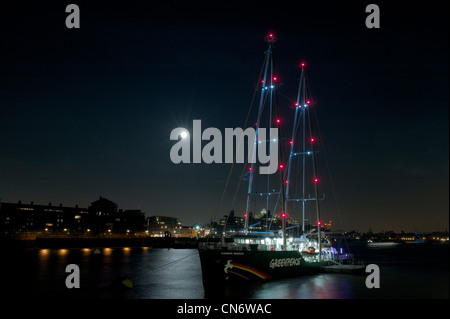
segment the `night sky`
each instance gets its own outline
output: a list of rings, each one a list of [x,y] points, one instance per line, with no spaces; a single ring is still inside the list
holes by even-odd
[[[277,36],[275,56],[280,80],[280,105],[284,122],[293,117],[290,98],[295,100],[300,73],[299,62],[306,61],[309,82],[333,183],[329,207],[324,205],[324,218],[332,219],[336,229],[368,231],[431,231],[448,229],[449,154],[448,33],[449,9],[440,1],[427,1],[425,7],[408,1],[361,1],[249,1],[244,3],[228,1],[187,2],[119,1],[35,3],[2,6],[0,14],[0,199],[4,202],[25,202],[86,207],[101,195],[115,202],[123,209],[141,209],[148,215],[178,216],[185,225],[209,222],[215,215],[231,164],[172,164],[168,153],[175,142],[169,139],[170,131],[177,127],[191,128],[193,119],[201,119],[203,128],[243,127],[267,46],[263,38],[271,31]],[[378,3],[381,13],[381,29],[369,29],[365,27],[366,5]],[[81,29],[67,29],[65,7],[70,3],[80,6]],[[242,212],[246,192],[234,208],[228,194],[216,217],[220,217],[233,208],[239,216]],[[237,176],[230,181],[231,188],[237,184]]]

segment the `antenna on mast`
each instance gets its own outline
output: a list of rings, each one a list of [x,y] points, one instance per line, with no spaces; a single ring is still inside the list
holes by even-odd
[[[269,43],[271,46],[272,44],[272,43],[277,41],[277,39],[273,33],[269,33],[265,38],[265,41]]]

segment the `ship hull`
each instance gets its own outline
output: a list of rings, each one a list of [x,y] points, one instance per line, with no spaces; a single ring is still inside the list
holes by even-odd
[[[302,256],[299,251],[229,251],[217,249],[207,249],[205,250],[199,250],[204,286],[215,285],[232,281],[256,281],[294,277],[316,273],[320,270],[319,263],[308,263]]]

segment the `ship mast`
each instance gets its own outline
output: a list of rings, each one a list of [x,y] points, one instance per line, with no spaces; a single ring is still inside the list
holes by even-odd
[[[264,67],[264,71],[263,78],[259,80],[261,80],[262,85],[258,110],[255,133],[255,144],[253,148],[252,155],[252,159],[251,164],[249,170],[249,180],[247,200],[246,204],[246,208],[244,217],[245,221],[244,228],[244,233],[247,234],[248,230],[249,213],[252,194],[253,190],[255,166],[256,162],[256,157],[257,147],[259,140],[259,128],[261,124],[261,117],[263,112],[265,100],[264,96],[269,92],[264,88],[269,87],[269,88],[273,87],[272,83],[267,84],[267,77],[269,70],[269,66],[271,61],[272,51],[272,46],[269,41],[269,47],[265,54]],[[270,78],[272,79],[272,75]]]
[[[264,70],[263,78],[261,80],[261,90],[255,134],[255,146],[253,149],[251,165],[249,169],[249,182],[245,214],[244,217],[245,222],[244,233],[247,234],[249,226],[248,224],[251,199],[252,196],[255,195],[253,187],[254,186],[256,154],[257,145],[263,141],[259,141],[259,129],[262,123],[262,115],[267,99],[269,108],[268,112],[269,118],[269,127],[271,127],[273,123],[272,112],[273,114],[273,104],[275,103],[276,118],[275,123],[277,126],[279,140],[280,138],[280,118],[276,83],[277,79],[274,73],[273,45],[277,38],[273,34],[269,34],[265,39],[269,46],[265,53]],[[279,194],[278,192],[270,191],[270,177],[268,174],[267,179],[267,189],[265,193],[259,193],[258,195],[266,195],[266,222],[268,218],[269,206],[269,197],[273,195]],[[285,209],[285,188],[284,175],[282,170],[283,166],[281,164],[278,171],[280,172],[281,182],[282,209]],[[286,250],[286,226],[285,222],[286,218],[286,214],[284,210],[281,214],[283,242],[282,249]],[[278,139],[278,158],[280,163],[283,163],[282,158],[281,145]],[[268,135],[265,140],[266,144],[270,139]]]
[[[311,104],[307,95],[307,91],[305,69],[305,64],[301,62],[301,72],[295,110],[294,122],[290,144],[289,160],[287,174],[287,181],[291,178],[293,163],[293,159],[298,156],[301,156],[301,165],[302,179],[301,198],[291,198],[290,186],[287,182],[286,192],[286,198],[285,209],[287,212],[287,202],[292,201],[301,202],[302,220],[302,237],[305,233],[305,223],[306,201],[314,201],[316,213],[318,232],[319,260],[321,262],[321,228],[319,204],[318,189],[318,181],[314,146],[316,142],[316,140],[313,134],[311,122],[311,117],[309,109]],[[308,158],[311,158],[313,175],[312,180],[308,180],[306,167]],[[296,139],[300,126],[302,131],[299,151],[296,152],[297,141]],[[306,193],[307,184],[311,186],[311,182],[314,186],[314,197]]]

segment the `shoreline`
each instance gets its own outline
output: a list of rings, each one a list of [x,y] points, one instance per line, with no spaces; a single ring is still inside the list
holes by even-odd
[[[188,248],[198,248],[198,240],[195,238],[184,237],[180,238],[168,237],[146,237],[142,238],[136,237],[115,237],[111,238],[103,237],[70,237],[66,238],[62,237],[58,238],[50,238],[38,237],[33,240],[25,240],[6,238],[0,239],[0,247],[12,249],[31,249],[35,248],[39,249],[46,248],[74,248],[97,247],[143,247],[166,248],[175,248],[179,249]]]

